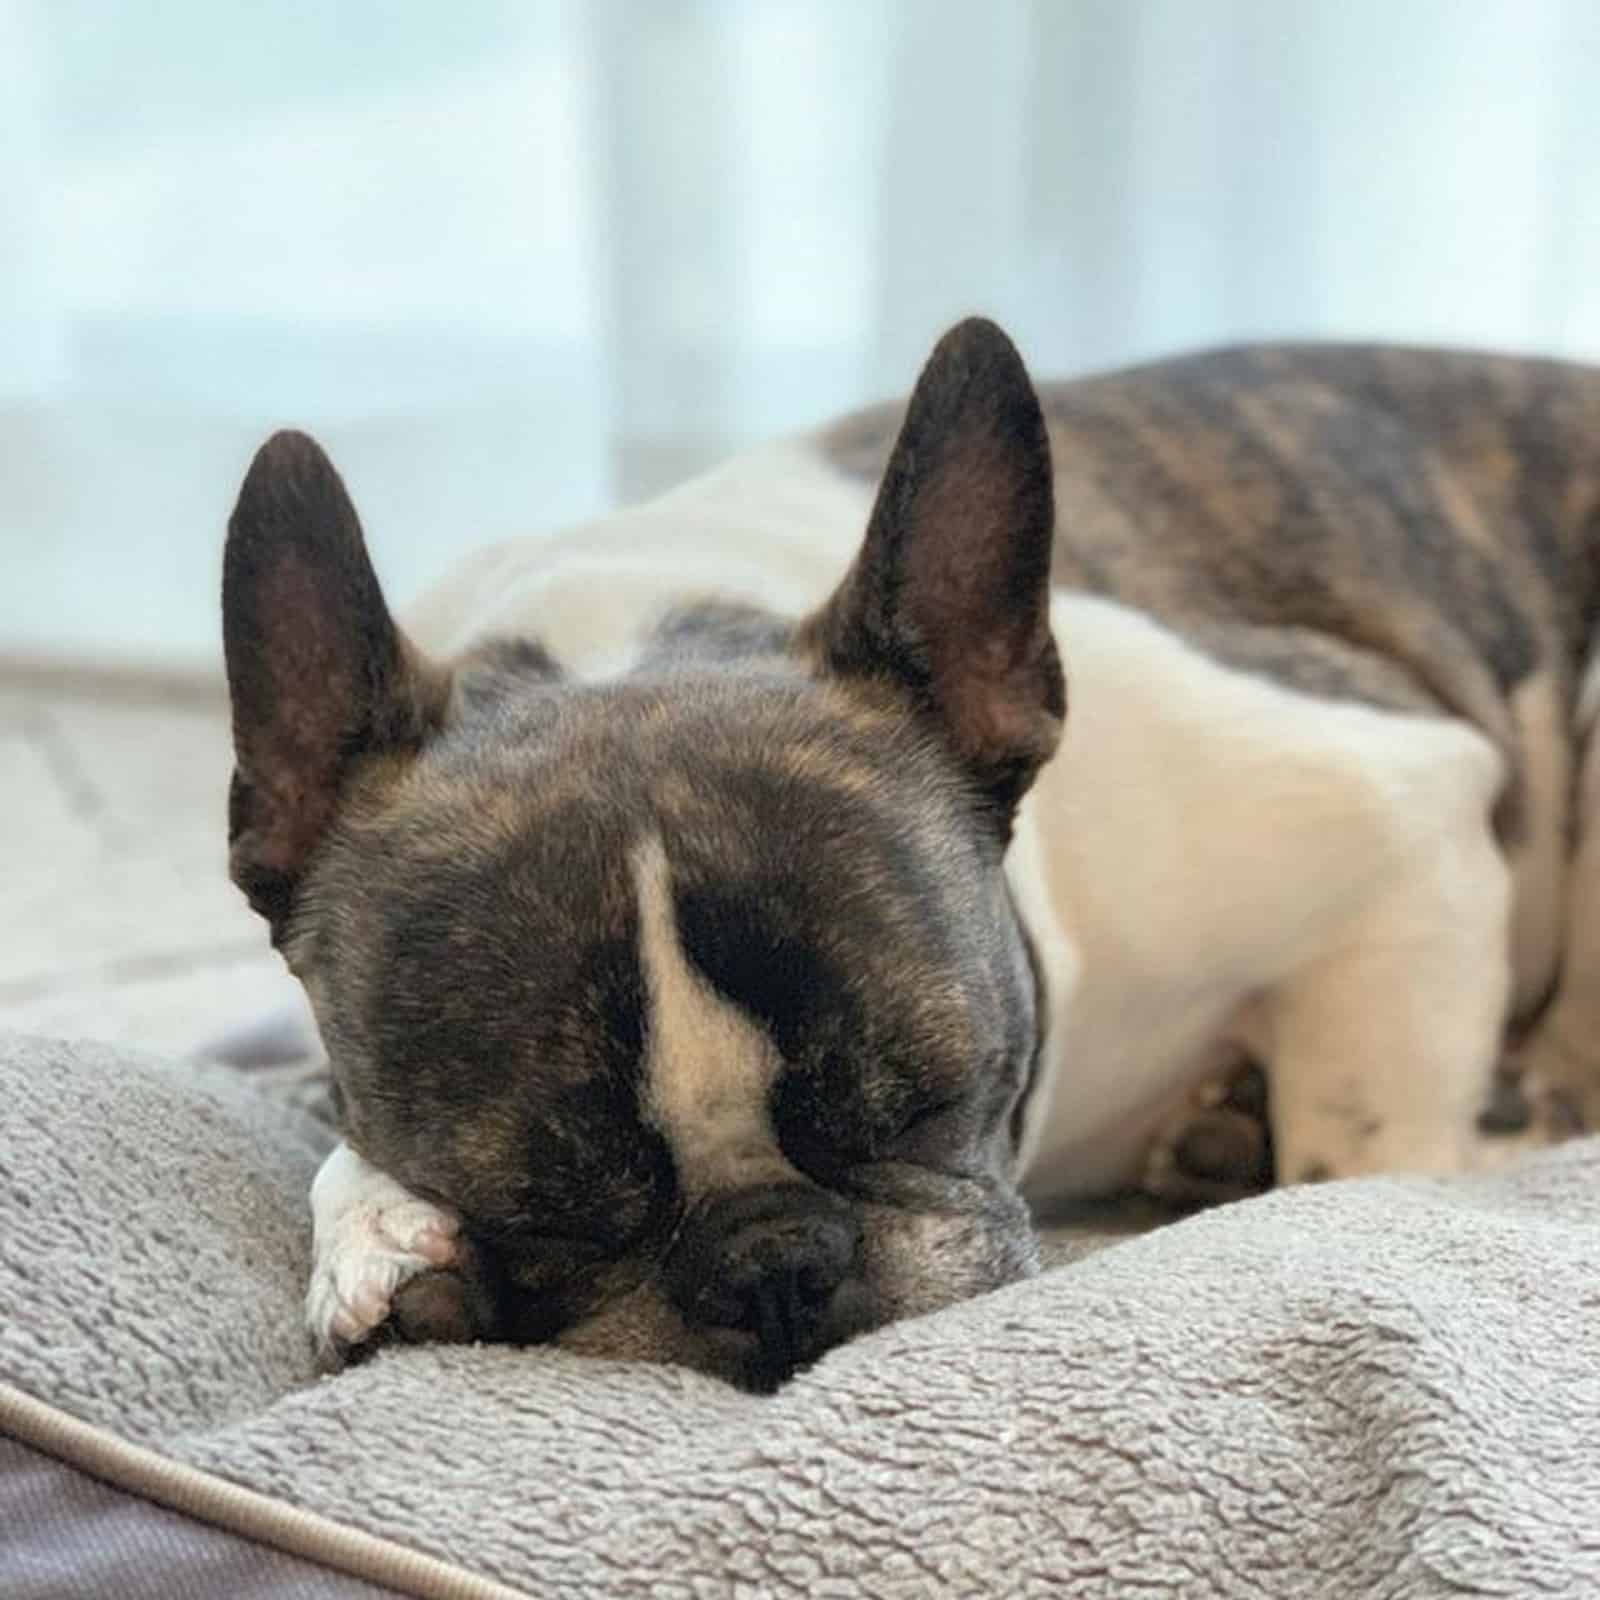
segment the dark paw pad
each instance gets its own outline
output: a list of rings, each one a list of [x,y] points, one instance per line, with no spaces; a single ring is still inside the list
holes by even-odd
[[[1176,1166],[1185,1176],[1198,1181],[1246,1187],[1265,1187],[1272,1179],[1270,1143],[1264,1124],[1226,1106],[1199,1113],[1177,1138],[1173,1153]]]
[[[1188,1207],[1219,1203],[1257,1193],[1271,1186],[1275,1169],[1268,1116],[1266,1076],[1256,1064],[1243,1061],[1222,1077],[1209,1080],[1196,1093],[1193,1110],[1153,1152],[1148,1187],[1151,1195],[1169,1204]]]
[[[492,1336],[495,1318],[494,1296],[471,1256],[459,1267],[434,1269],[418,1274],[399,1289],[394,1296],[387,1331],[392,1338],[407,1343],[467,1343]]]

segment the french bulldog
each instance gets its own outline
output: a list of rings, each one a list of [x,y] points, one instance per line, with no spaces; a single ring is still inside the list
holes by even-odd
[[[1221,351],[1037,389],[1002,331],[970,319],[940,341],[908,400],[754,452],[650,503],[567,533],[481,551],[427,595],[402,628],[391,618],[341,478],[309,437],[278,433],[251,464],[228,529],[222,602],[236,754],[229,815],[232,872],[306,991],[333,1068],[343,1141],[315,1179],[310,1330],[330,1362],[386,1335],[544,1342],[605,1356],[675,1362],[767,1390],[851,1335],[1012,1282],[1036,1268],[1030,1209],[1134,1189],[1201,1199],[1239,1184],[1474,1167],[1600,1114],[1600,868],[1592,642],[1600,594],[1600,372],[1552,362],[1414,350],[1306,345]]]

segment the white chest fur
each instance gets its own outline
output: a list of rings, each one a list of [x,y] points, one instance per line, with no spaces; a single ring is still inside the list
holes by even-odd
[[[1064,745],[1029,797],[1011,864],[1012,881],[1043,952],[1053,1001],[1047,1067],[1024,1143],[1025,1189],[1036,1202],[1102,1192],[1138,1177],[1147,1138],[1173,1101],[1234,1042],[1263,1047],[1254,1000],[1338,944],[1422,840],[1491,805],[1499,767],[1489,743],[1463,724],[1316,700],[1215,664],[1153,621],[1103,599],[1065,594],[1057,597],[1052,616],[1068,673],[1070,706]]]

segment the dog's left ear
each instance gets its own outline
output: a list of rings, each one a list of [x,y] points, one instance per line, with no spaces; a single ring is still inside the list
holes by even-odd
[[[441,720],[449,692],[449,676],[425,661],[393,623],[367,553],[358,518],[338,474],[320,447],[303,433],[275,434],[258,452],[244,480],[229,526],[223,573],[224,638],[236,757],[229,816],[232,876],[281,941],[304,870],[333,821],[352,766],[369,755],[413,753]]]
[[[1008,834],[1017,804],[1058,743],[1065,710],[1065,684],[1048,617],[1054,517],[1052,471],[1046,428],[1036,394],[1017,350],[997,325],[972,318],[949,331],[935,348],[915,387],[857,559],[833,599],[800,630],[799,644],[833,674],[895,681],[929,714]]]

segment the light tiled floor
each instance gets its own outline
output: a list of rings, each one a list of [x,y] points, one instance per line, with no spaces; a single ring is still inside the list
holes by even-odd
[[[226,712],[219,697],[114,691],[80,680],[0,679],[0,1026],[137,1045],[166,1055],[188,1052],[236,1023],[295,1002],[295,987],[270,949],[264,928],[226,877],[225,799],[230,757]]]

